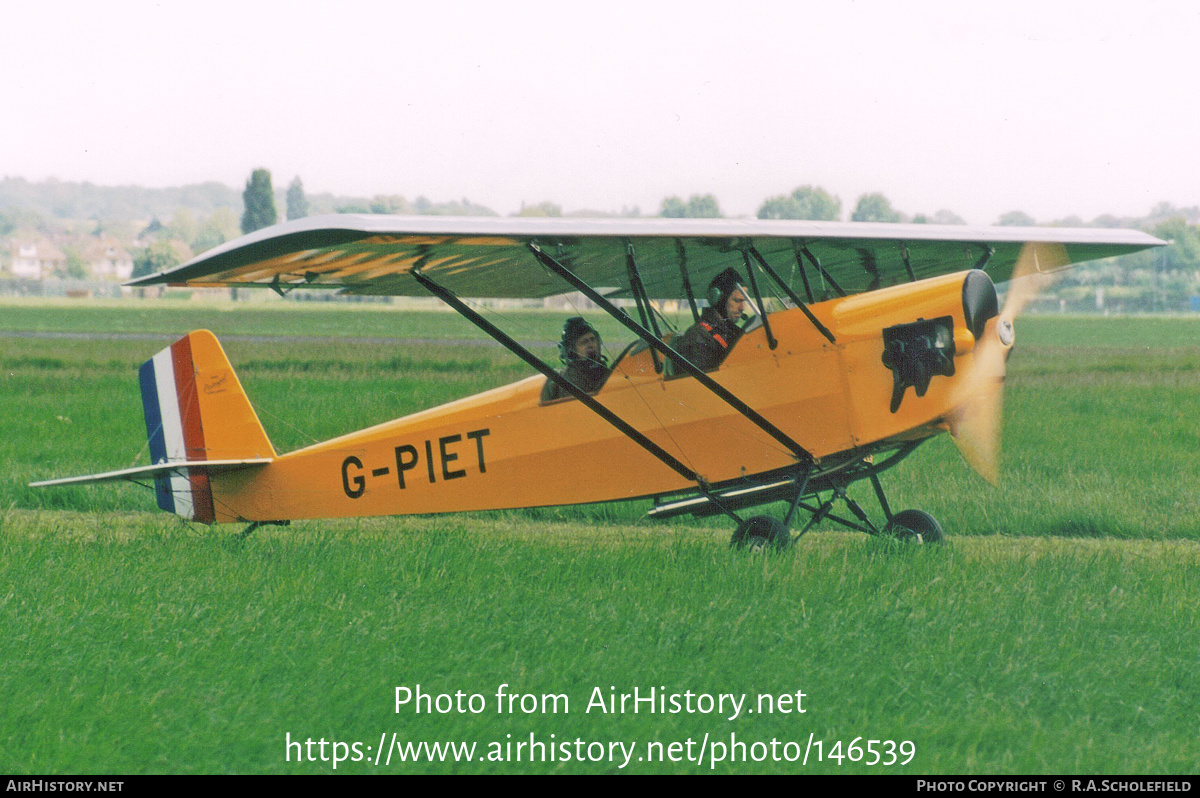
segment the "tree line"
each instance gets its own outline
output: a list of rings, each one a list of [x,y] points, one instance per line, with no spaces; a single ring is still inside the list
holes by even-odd
[[[1177,209],[1169,203],[1160,203],[1143,219],[1123,219],[1107,214],[1091,221],[1093,227],[1139,227],[1173,243],[1168,247],[1069,270],[1040,300],[1042,310],[1142,312],[1191,310],[1192,298],[1200,295],[1200,207]],[[767,198],[756,213],[759,219],[780,219],[833,221],[841,219],[842,199],[819,186],[806,185],[795,188],[791,193]],[[946,209],[910,217],[895,209],[883,193],[866,193],[859,198],[849,220],[857,222],[964,224],[960,216]],[[242,232],[276,223],[269,171],[256,169],[245,187]],[[686,200],[674,195],[663,199],[658,216],[670,218],[718,218],[722,216],[717,198],[713,194],[692,195]],[[287,192],[288,219],[304,217],[308,210],[300,178],[294,179]],[[379,199],[366,212],[391,213],[416,211],[401,198]],[[526,206],[516,215],[535,216],[562,216],[561,205],[545,202]],[[1038,222],[1025,212],[1016,210],[1000,215],[996,225],[1035,226]],[[1052,222],[1056,226],[1087,226],[1076,216]]]
[[[51,180],[38,183],[7,177],[0,181],[0,238],[31,230],[50,233],[69,223],[89,227],[93,235],[105,234],[136,243],[134,250],[135,276],[172,267],[226,240],[280,222],[280,206],[287,221],[321,213],[425,214],[499,216],[494,210],[465,199],[439,203],[420,196],[412,201],[399,194],[350,199],[327,194],[308,196],[299,175],[283,191],[275,191],[270,170],[263,168],[252,171],[241,194],[214,182],[172,189],[100,186]],[[1134,227],[1173,242],[1169,247],[1069,270],[1039,302],[1047,310],[1142,312],[1188,310],[1200,291],[1200,207],[1179,208],[1163,201],[1140,218],[1104,214],[1086,222],[1076,215],[1041,223],[1053,226]],[[830,221],[843,219],[843,200],[821,186],[805,185],[765,199],[756,213],[757,218]],[[849,221],[965,224],[964,220],[949,209],[908,214],[896,209],[883,193],[873,192],[860,195],[849,215]],[[720,218],[724,216],[715,194],[663,197],[656,215],[668,218]],[[582,211],[565,214],[560,204],[547,201],[524,204],[513,216],[642,216],[636,205],[614,213]],[[1035,226],[1040,222],[1019,209],[1000,215],[993,224]],[[137,217],[152,216],[151,224],[135,227]],[[240,199],[241,217],[235,209]]]

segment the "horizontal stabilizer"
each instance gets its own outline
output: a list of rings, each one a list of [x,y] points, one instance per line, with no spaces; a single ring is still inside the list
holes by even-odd
[[[124,480],[133,482],[142,477],[155,477],[170,474],[190,475],[192,471],[202,474],[209,474],[238,469],[249,466],[264,465],[272,462],[272,458],[250,458],[246,459],[188,461],[178,461],[118,470],[90,475],[62,478],[29,483],[30,487],[40,487],[73,484],[82,484]]]
[[[209,477],[229,471],[262,466],[273,462],[276,454],[217,339],[207,330],[197,330],[186,335],[153,356],[139,367],[142,403],[150,457],[154,464],[94,474],[33,482],[31,488],[152,478],[158,506],[183,518],[204,523],[215,523],[220,497],[215,495]]]

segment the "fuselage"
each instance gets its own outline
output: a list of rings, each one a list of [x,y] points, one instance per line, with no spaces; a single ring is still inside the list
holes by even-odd
[[[279,456],[267,466],[211,476],[217,522],[446,512],[611,501],[684,490],[695,486],[579,402],[568,398],[542,405],[539,400],[545,378],[540,375]],[[964,316],[964,272],[813,304],[810,311],[835,335],[831,344],[798,307],[773,313],[768,318],[778,346],[771,348],[763,327],[747,331],[712,377],[819,459],[936,434],[948,428],[957,376],[968,370],[975,341]],[[650,350],[643,348],[623,356],[594,398],[714,485],[796,464],[794,454],[692,377],[670,377],[656,371]],[[952,321],[954,374],[933,376],[921,397],[915,388],[906,389],[893,413],[896,376],[883,359],[885,328],[947,317]]]

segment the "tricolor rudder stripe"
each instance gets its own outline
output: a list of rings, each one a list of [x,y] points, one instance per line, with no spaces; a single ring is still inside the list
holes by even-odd
[[[188,334],[141,365],[139,372],[143,409],[152,463],[100,473],[32,482],[33,487],[153,478],[158,507],[187,519],[211,524],[246,520],[238,509],[239,491],[254,491],[277,455],[218,341],[210,331],[200,330]]]
[[[194,333],[179,340],[144,363],[139,371],[143,405],[152,463],[200,461],[208,459],[197,388],[196,369],[193,362],[192,337]],[[177,473],[157,476],[155,480],[158,506],[187,519],[211,524],[215,520],[212,495],[208,476],[193,469],[182,469]]]

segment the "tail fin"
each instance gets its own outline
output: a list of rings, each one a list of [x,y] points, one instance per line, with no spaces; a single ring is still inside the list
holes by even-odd
[[[219,343],[210,331],[200,330],[188,334],[144,363],[139,370],[143,407],[152,462],[157,464],[164,462],[274,458],[275,452]],[[184,473],[166,473],[155,476],[157,506],[191,520],[210,523],[216,520],[208,474],[192,469]]]

